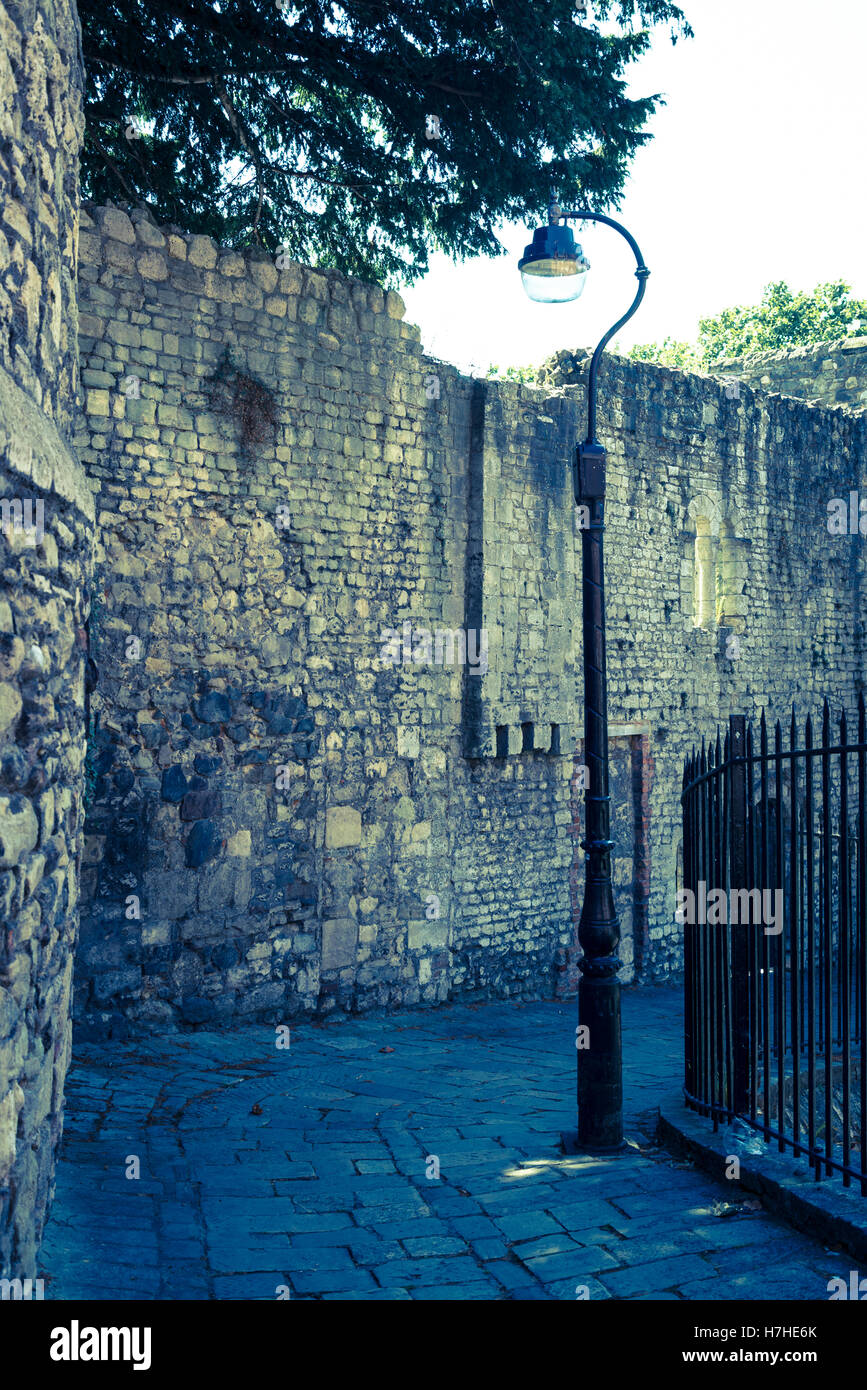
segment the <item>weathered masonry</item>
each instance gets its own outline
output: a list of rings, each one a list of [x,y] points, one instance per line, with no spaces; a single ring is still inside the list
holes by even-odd
[[[0,6],[0,205],[2,209],[0,301],[0,726],[0,1277],[12,1272],[31,1277],[53,1182],[54,1151],[60,1134],[64,1084],[71,1038],[70,1001],[76,926],[81,813],[81,771],[85,750],[85,629],[93,522],[93,496],[67,442],[77,378],[76,254],[77,164],[82,125],[78,22],[70,12],[47,7]]]
[[[425,356],[397,296],[339,276],[220,249],[211,242],[109,207],[82,214],[80,289],[83,411],[76,443],[97,494],[99,545],[91,644],[98,672],[76,993],[81,1030],[177,1026],[489,995],[538,995],[575,986],[574,934],[580,886],[580,541],[571,494],[570,453],[583,421],[585,360],[560,353],[543,391],[469,379]],[[865,419],[740,387],[738,400],[722,381],[611,359],[602,370],[600,412],[610,459],[608,564],[615,870],[624,935],[624,978],[664,976],[680,967],[673,909],[679,850],[679,775],[685,749],[731,711],[811,705],[829,690],[848,700],[863,684],[865,538],[829,535],[826,504],[863,478]]]
[[[867,336],[840,340],[815,346],[803,346],[780,351],[766,351],[735,359],[728,359],[715,364],[713,371],[717,374],[736,377],[765,392],[781,393],[830,406],[846,406],[854,410],[867,410]]]

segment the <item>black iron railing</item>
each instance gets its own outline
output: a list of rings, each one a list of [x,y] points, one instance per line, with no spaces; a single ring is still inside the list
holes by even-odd
[[[742,716],[732,717],[727,735],[688,759],[683,778],[683,883],[678,885],[677,915],[684,926],[685,986],[685,1094],[688,1105],[718,1124],[741,1119],[765,1139],[808,1159],[817,1179],[838,1171],[847,1187],[855,1180],[867,1194],[867,721],[863,695],[857,710],[857,741],[850,741],[846,713],[833,720],[826,701],[818,739],[808,716],[800,747],[794,710],[786,739],[779,720],[771,737],[763,714],[756,748],[752,726]]]

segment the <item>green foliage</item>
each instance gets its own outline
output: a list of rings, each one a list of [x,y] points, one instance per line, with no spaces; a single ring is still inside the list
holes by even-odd
[[[765,286],[760,304],[752,306],[737,306],[699,320],[698,342],[694,344],[666,337],[661,344],[635,345],[625,354],[633,360],[649,361],[689,371],[703,371],[722,359],[739,357],[752,352],[784,349],[792,346],[817,344],[867,332],[867,302],[853,298],[850,285],[841,280],[818,285],[814,291],[793,293],[784,281]]]
[[[852,298],[850,285],[841,280],[818,285],[814,291],[794,294],[783,280],[765,286],[760,304],[749,307],[738,306],[699,321],[699,347],[705,365],[723,358],[742,356],[746,353],[819,343],[857,334],[863,324],[867,328],[867,302]]]
[[[539,368],[534,366],[511,366],[504,368],[491,364],[485,374],[487,379],[492,379],[510,381],[527,384],[536,384],[538,376]]]
[[[696,346],[687,342],[666,337],[661,344],[636,344],[624,354],[633,360],[653,362],[662,365],[689,371],[697,371],[701,369],[701,356]]]
[[[503,220],[537,221],[554,188],[564,201],[581,196],[598,208],[618,204],[633,154],[650,138],[645,126],[662,98],[627,96],[628,68],[649,48],[653,26],[670,24],[673,40],[692,33],[679,8],[668,0],[594,0],[593,19],[582,19],[573,0],[528,4],[523,0],[342,0],[116,0],[80,0],[84,55],[89,79],[82,175],[85,196],[96,200],[147,205],[156,218],[237,246],[256,243],[294,258],[385,283],[410,282],[425,271],[431,248],[459,257],[500,251],[494,228]]]

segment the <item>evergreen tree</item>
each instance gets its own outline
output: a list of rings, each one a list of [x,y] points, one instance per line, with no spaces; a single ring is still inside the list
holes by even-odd
[[[537,221],[554,188],[565,201],[582,196],[598,209],[618,204],[632,156],[649,137],[644,128],[660,97],[629,98],[625,71],[648,47],[654,25],[670,24],[672,41],[691,32],[678,7],[667,0],[594,0],[591,7],[568,0],[388,0],[82,0],[80,7],[88,87],[82,181],[86,198],[147,206],[156,218],[237,246],[252,244],[384,283],[413,280],[425,270],[431,248],[455,255],[497,253],[496,225],[503,220]]]

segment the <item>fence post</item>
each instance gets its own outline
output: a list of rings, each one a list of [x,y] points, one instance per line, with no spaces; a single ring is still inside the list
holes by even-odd
[[[749,924],[741,922],[739,913],[738,923],[731,926],[731,972],[733,1074],[731,1104],[736,1114],[746,1114],[749,1104],[750,1029],[749,952]],[[730,735],[729,746],[731,786],[730,811],[730,889],[748,889],[746,820],[747,808],[746,729],[746,717],[733,714],[730,718]]]

